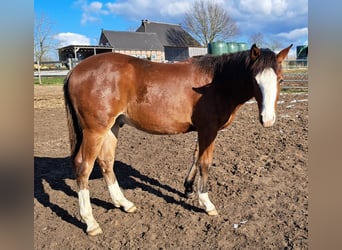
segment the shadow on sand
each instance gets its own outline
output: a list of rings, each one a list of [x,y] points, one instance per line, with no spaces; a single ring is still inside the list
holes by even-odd
[[[60,158],[38,157],[34,157],[34,197],[45,207],[50,208],[59,218],[85,230],[86,228],[85,224],[76,217],[72,215],[60,205],[52,203],[50,200],[50,194],[45,191],[43,184],[45,180],[53,190],[62,191],[67,195],[76,199],[78,198],[77,192],[70,187],[65,181],[67,179],[75,179],[71,163],[70,157]],[[187,210],[197,212],[204,212],[203,210],[182,201],[184,199],[177,200],[173,197],[162,192],[162,190],[172,193],[184,198],[185,197],[183,193],[171,187],[141,173],[129,165],[119,161],[115,161],[115,173],[122,189],[133,189],[140,188],[144,191],[152,194],[164,199],[168,203],[178,204]],[[96,198],[91,198],[91,203],[95,205],[100,206],[108,210],[115,208],[113,204]],[[103,178],[99,167],[95,166],[89,180],[94,179]],[[139,203],[139,201],[134,202]]]

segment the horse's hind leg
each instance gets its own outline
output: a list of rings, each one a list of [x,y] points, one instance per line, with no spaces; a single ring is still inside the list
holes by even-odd
[[[102,233],[102,230],[97,222],[93,216],[92,211],[90,200],[89,189],[88,185],[89,177],[94,165],[95,160],[98,154],[102,144],[103,140],[103,134],[99,133],[94,133],[89,131],[85,129],[83,132],[83,140],[79,150],[74,160],[74,167],[76,178],[77,183],[79,190],[78,194],[80,210],[80,214],[82,218],[85,222],[87,226],[87,231],[88,235],[96,235]]]
[[[105,136],[101,150],[97,159],[97,161],[100,166],[102,170],[103,176],[107,185],[113,202],[115,207],[120,207],[126,212],[131,213],[136,211],[137,209],[133,203],[126,199],[121,190],[118,183],[113,170],[115,155],[115,151],[117,143],[118,133],[119,127],[116,123],[113,129],[114,135],[110,129]]]

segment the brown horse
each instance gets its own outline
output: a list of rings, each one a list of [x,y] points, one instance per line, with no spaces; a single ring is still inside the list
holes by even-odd
[[[103,231],[92,215],[88,185],[88,180],[96,160],[102,170],[111,197],[115,206],[120,207],[128,213],[136,211],[135,205],[126,199],[119,186],[113,170],[118,133],[121,126],[128,124],[149,133],[160,134],[173,134],[198,131],[198,143],[194,155],[196,159],[190,168],[184,183],[186,195],[193,193],[193,185],[197,170],[199,170],[198,191],[199,203],[209,215],[217,215],[216,208],[209,199],[207,187],[208,170],[212,162],[214,143],[218,131],[231,124],[239,107],[254,96],[257,100],[260,120],[264,127],[272,126],[275,121],[275,111],[279,90],[279,84],[282,79],[281,63],[288,53],[292,45],[277,54],[268,49],[260,49],[253,44],[250,50],[218,56],[200,56],[181,63],[170,64],[156,63],[116,53],[105,53],[90,57],[82,61],[67,76],[64,86],[64,92],[69,124],[72,158],[78,189],[80,213],[87,226],[87,234],[96,235]]]

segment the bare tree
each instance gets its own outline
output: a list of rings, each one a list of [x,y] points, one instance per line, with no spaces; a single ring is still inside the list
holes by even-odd
[[[283,47],[282,43],[277,40],[272,40],[268,42],[267,45],[268,48],[274,51]]]
[[[265,39],[263,34],[259,32],[252,34],[249,39],[250,43],[253,44],[255,43],[258,47],[266,47],[274,51],[283,47],[283,45],[278,41],[274,39],[267,39],[267,36],[266,39]]]
[[[264,36],[259,32],[256,33],[251,35],[249,39],[250,43],[250,44],[254,44],[255,43],[258,47],[262,47],[264,44]]]
[[[184,23],[184,28],[190,32],[196,39],[198,39],[203,46],[206,46],[210,43],[215,39],[219,39],[226,40],[238,34],[238,30],[237,26],[235,22],[230,16],[226,10],[225,10],[218,4],[213,0],[199,0],[194,2],[190,10],[185,15],[183,23]]]
[[[39,16],[35,15],[34,26],[34,60],[37,62],[38,70],[39,83],[41,84],[40,65],[42,61],[47,59],[48,53],[54,48],[53,43],[51,32],[51,28],[52,24],[44,14],[42,14]]]
[[[40,61],[48,59],[48,54],[56,47],[53,41],[51,27],[52,29],[52,23],[44,14],[38,15],[40,16],[35,15],[34,26],[34,58],[36,61]]]

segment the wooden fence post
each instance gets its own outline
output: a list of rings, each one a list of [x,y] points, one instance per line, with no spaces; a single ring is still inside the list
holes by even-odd
[[[40,68],[40,64],[39,60],[37,60],[38,74],[39,84],[41,85],[42,84],[41,77]]]

